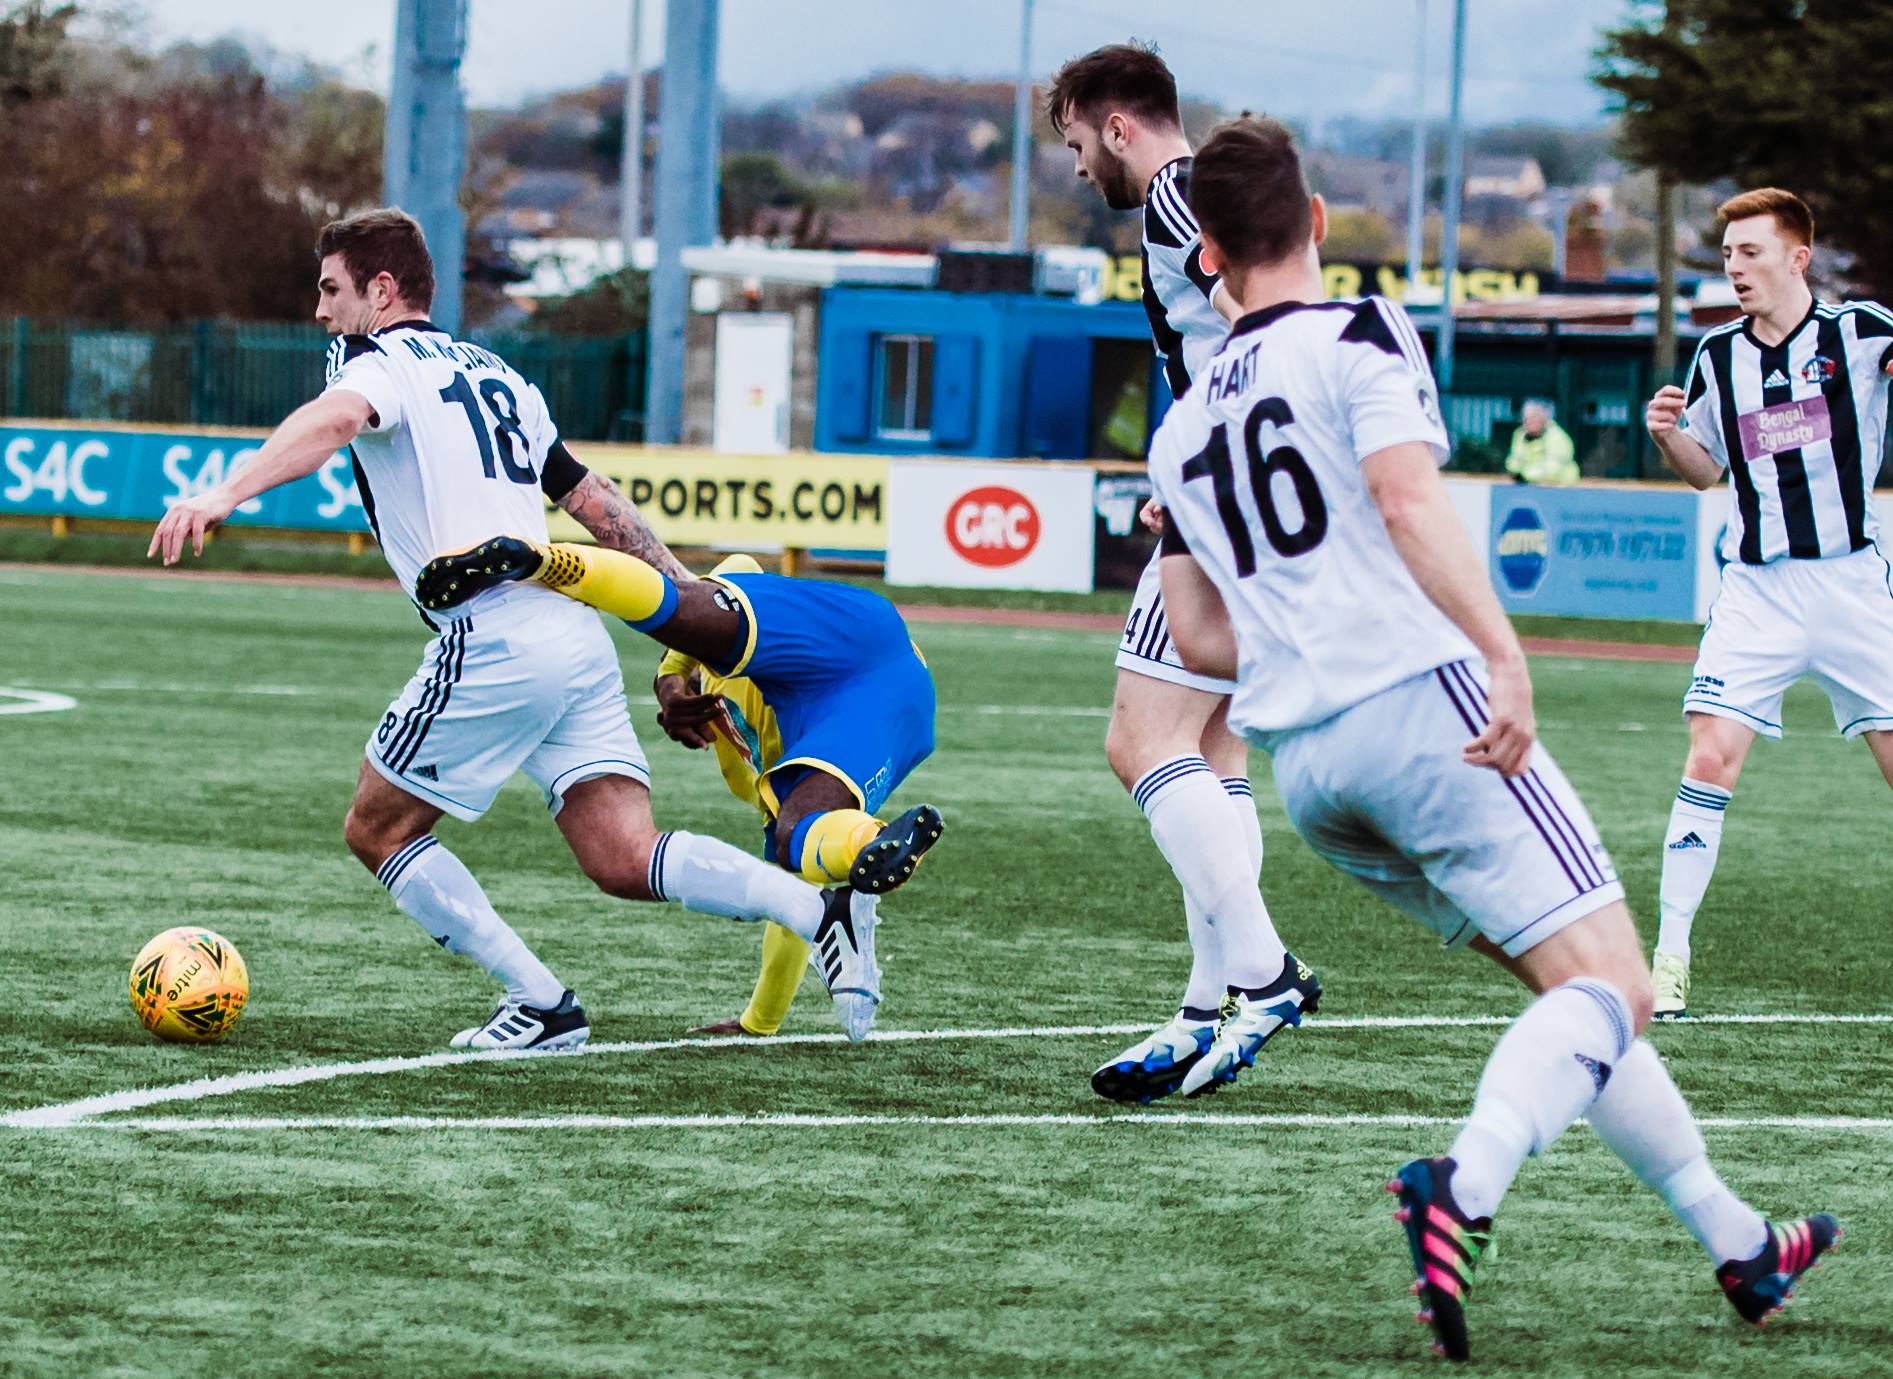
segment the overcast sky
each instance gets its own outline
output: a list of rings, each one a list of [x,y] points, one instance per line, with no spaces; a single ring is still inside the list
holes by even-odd
[[[1221,103],[1294,116],[1387,115],[1409,112],[1416,16],[1422,2],[1428,10],[1429,110],[1444,113],[1453,0],[1084,0],[1037,0],[1031,53],[1034,73],[1046,75],[1068,56],[1130,36],[1156,40],[1189,92]],[[875,71],[909,69],[968,76],[1010,76],[1017,62],[1021,0],[722,0],[720,51],[722,83],[735,98],[751,100],[818,89]],[[1623,16],[1625,0],[1469,0],[1466,115],[1476,123],[1525,118],[1588,123],[1603,110],[1600,96],[1584,79],[1597,31]],[[473,0],[464,78],[471,103],[502,106],[625,69],[631,0]],[[342,69],[385,91],[396,0],[327,0],[321,5],[240,0],[143,0],[151,40],[208,39],[236,31]],[[645,67],[659,65],[666,0],[645,0]]]

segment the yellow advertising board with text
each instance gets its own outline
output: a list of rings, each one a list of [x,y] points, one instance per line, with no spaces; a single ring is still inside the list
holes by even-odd
[[[579,458],[592,470],[612,479],[641,510],[657,534],[668,543],[766,549],[775,548],[885,550],[889,461],[886,457],[802,453],[758,456],[730,455],[684,448],[586,445],[578,447]],[[554,540],[588,540],[590,536],[563,512],[554,510],[548,519]]]

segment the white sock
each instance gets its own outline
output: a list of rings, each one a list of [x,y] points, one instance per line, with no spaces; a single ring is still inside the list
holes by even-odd
[[[1450,1152],[1457,1163],[1450,1187],[1461,1209],[1474,1218],[1492,1215],[1526,1157],[1545,1152],[1563,1130],[1589,1108],[1632,1043],[1633,1023],[1624,996],[1611,984],[1595,978],[1579,978],[1563,984],[1540,996],[1507,1030],[1490,1057],[1481,1078],[1472,1112]]]
[[[1201,1012],[1218,1010],[1226,989],[1221,935],[1202,910],[1186,892],[1185,899],[1186,920],[1192,951],[1192,964],[1182,1003],[1186,1014],[1194,1012],[1194,1018],[1204,1019],[1216,1018]]]
[[[1264,843],[1258,815],[1255,808],[1252,786],[1246,777],[1223,777],[1220,782],[1230,798],[1244,829],[1244,838],[1255,873],[1259,881],[1264,855]]]
[[[542,1008],[556,1007],[566,988],[493,908],[476,879],[457,857],[429,833],[413,840],[386,859],[376,873],[399,907],[448,951],[469,956],[505,985],[510,1001]]]
[[[1262,900],[1238,811],[1202,756],[1186,756],[1167,761],[1149,771],[1133,788],[1133,798],[1149,819],[1154,839],[1180,881],[1187,897],[1199,907],[1220,940],[1224,986],[1261,987],[1279,977],[1286,952]]]
[[[718,839],[682,831],[662,833],[653,846],[648,875],[648,888],[657,900],[674,900],[701,912],[744,921],[772,920],[812,943],[825,909],[822,892],[804,880]]]
[[[1751,1258],[1766,1244],[1767,1232],[1764,1218],[1725,1186],[1708,1161],[1704,1141],[1685,1102],[1653,1046],[1640,1038],[1614,1067],[1605,1088],[1585,1115],[1591,1126],[1646,1186],[1656,1190],[1703,1247],[1713,1264]]]
[[[1658,951],[1689,961],[1691,928],[1716,866],[1726,808],[1732,795],[1729,790],[1685,777],[1681,783],[1668,826],[1661,877]]]

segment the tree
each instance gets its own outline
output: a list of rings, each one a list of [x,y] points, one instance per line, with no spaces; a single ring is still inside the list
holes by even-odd
[[[1748,186],[1779,185],[1795,191],[1810,203],[1825,240],[1851,255],[1850,276],[1857,285],[1882,297],[1893,294],[1893,161],[1885,157],[1887,123],[1893,115],[1893,7],[1848,0],[1657,0],[1634,0],[1630,22],[1603,35],[1592,79],[1611,94],[1622,117],[1621,145],[1629,160],[1682,184],[1732,179]]]
[[[627,268],[596,278],[585,287],[566,296],[542,300],[530,319],[530,329],[558,334],[597,336],[620,335],[644,329],[649,317],[649,273]]]
[[[20,102],[57,93],[62,79],[67,27],[79,11],[75,2],[48,7],[43,0],[31,0],[0,11],[0,113]]]

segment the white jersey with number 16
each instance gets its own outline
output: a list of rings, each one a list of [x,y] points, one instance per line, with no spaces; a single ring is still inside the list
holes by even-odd
[[[558,436],[540,392],[491,351],[453,337],[423,320],[393,325],[369,335],[340,335],[328,346],[326,390],[347,389],[366,398],[376,415],[350,447],[362,502],[388,562],[404,588],[412,592],[418,572],[435,556],[505,534],[548,540],[540,473]],[[454,618],[514,591],[507,589],[481,594],[447,616]]]
[[[1229,719],[1236,730],[1266,743],[1269,735],[1320,723],[1404,680],[1477,653],[1420,589],[1391,542],[1359,466],[1364,457],[1402,442],[1425,443],[1443,463],[1449,453],[1432,376],[1415,330],[1399,307],[1377,296],[1358,300],[1279,305],[1244,317],[1163,422],[1149,453],[1152,484],[1168,515],[1165,550],[1192,554],[1220,591],[1236,632],[1240,672]]]

